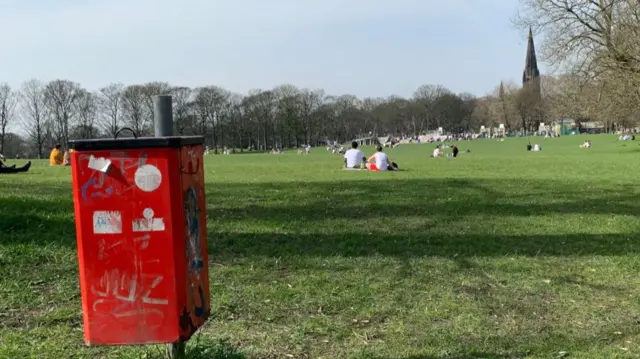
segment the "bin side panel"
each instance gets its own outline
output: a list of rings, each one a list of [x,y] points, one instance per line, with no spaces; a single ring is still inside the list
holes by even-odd
[[[82,269],[86,267],[84,258],[85,248],[83,245],[82,227],[80,219],[75,221],[77,245],[79,272],[80,287],[81,291],[82,305],[84,332],[84,338],[86,343],[90,342],[91,331],[89,330],[90,324],[89,318],[87,314],[91,308],[85,299],[87,296],[87,286],[84,284],[88,282],[85,275],[86,271]],[[82,207],[78,198],[79,192],[75,189],[79,188],[82,182],[83,178],[77,166],[72,166],[71,170],[72,176],[72,183],[74,202],[74,212],[76,219],[82,211]],[[72,163],[75,163],[77,157],[76,153],[72,153],[71,156]]]
[[[73,153],[74,197],[85,336],[88,344],[112,345],[162,343],[174,342],[179,339],[179,334],[172,241],[171,205],[169,194],[170,185],[167,174],[171,161],[179,163],[178,149],[152,149],[147,150],[98,151],[92,152],[77,151]]]
[[[203,145],[198,145],[181,147],[181,167],[182,197],[184,204],[184,228],[182,233],[185,251],[183,255],[186,259],[184,271],[185,276],[179,276],[186,279],[184,283],[178,282],[178,287],[186,291],[186,300],[181,311],[180,323],[181,335],[181,340],[188,340],[195,331],[206,322],[210,313],[210,300],[208,266],[205,187],[204,183],[203,160]]]

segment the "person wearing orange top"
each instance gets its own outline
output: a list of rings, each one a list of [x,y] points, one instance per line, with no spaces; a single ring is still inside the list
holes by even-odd
[[[64,155],[61,149],[62,146],[58,143],[51,152],[50,155],[50,166],[52,166],[63,165],[64,161]]]

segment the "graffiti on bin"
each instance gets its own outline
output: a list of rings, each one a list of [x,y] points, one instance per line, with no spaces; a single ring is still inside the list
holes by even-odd
[[[86,201],[90,199],[101,198],[108,198],[115,195],[119,196],[135,187],[135,183],[127,183],[125,186],[120,184],[116,185],[111,173],[106,173],[89,168],[88,165],[92,155],[86,154],[79,155],[78,163],[80,171],[80,178],[85,179],[80,188],[80,192],[82,200]],[[139,168],[146,164],[148,157],[148,153],[141,153],[139,157],[132,157],[125,151],[119,151],[115,152],[111,152],[107,159],[124,175],[124,178],[130,178],[134,176],[127,176],[128,172],[134,173]]]

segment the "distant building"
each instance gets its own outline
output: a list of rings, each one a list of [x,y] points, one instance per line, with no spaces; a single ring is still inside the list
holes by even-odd
[[[585,121],[580,123],[579,133],[584,133],[591,134],[602,133],[606,133],[606,129],[604,123],[601,121]]]
[[[533,96],[526,101],[529,102],[526,122],[528,128],[523,129],[526,131],[536,131],[539,127],[540,123],[544,122],[544,114],[541,105],[542,98],[540,72],[538,67],[533,36],[532,29],[529,28],[525,66],[523,72],[523,89],[526,90],[527,96]]]
[[[523,88],[526,87],[533,87],[535,95],[541,96],[540,74],[537,62],[537,60],[532,30],[530,27],[529,31],[527,49],[522,81]]]
[[[534,96],[539,100],[541,100],[541,89],[540,72],[538,67],[534,41],[532,30],[533,29],[529,28],[525,62],[522,78],[522,84],[523,88],[532,88]],[[507,130],[513,130],[515,129],[505,128],[505,124],[501,124],[499,128],[482,128],[481,133],[491,136],[498,136],[506,135]],[[543,119],[542,113],[538,107],[538,111],[533,114],[534,118],[530,119],[531,124],[529,130],[535,131],[539,129],[539,126]],[[504,85],[501,81],[498,95],[500,100],[504,100],[505,94]],[[554,128],[555,124],[554,122],[549,128]]]

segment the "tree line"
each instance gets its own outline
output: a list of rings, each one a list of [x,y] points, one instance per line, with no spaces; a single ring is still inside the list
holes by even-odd
[[[301,89],[291,85],[284,85],[268,90],[255,90],[243,95],[215,86],[192,88],[160,82],[130,85],[110,84],[96,91],[89,91],[76,82],[60,79],[46,83],[33,79],[14,89],[6,83],[0,85],[0,152],[9,156],[20,153],[25,156],[45,156],[54,143],[64,144],[70,139],[113,138],[120,129],[128,127],[139,136],[153,135],[153,95],[172,95],[175,133],[179,135],[203,135],[212,150],[228,147],[240,150],[296,147],[328,141],[346,142],[359,136],[415,136],[440,127],[448,133],[470,132],[489,120],[477,117],[479,99],[470,94],[456,94],[440,85],[425,85],[417,89],[413,97],[408,99],[397,96],[361,99],[352,95],[331,96],[317,89]],[[9,127],[22,129],[22,136],[6,131]]]
[[[0,84],[0,152],[7,156],[44,157],[55,143],[64,144],[71,139],[113,138],[120,129],[128,127],[139,136],[153,135],[153,95],[172,95],[175,133],[179,135],[203,135],[213,151],[226,147],[240,150],[298,147],[304,144],[317,144],[327,141],[347,142],[354,138],[370,136],[416,136],[442,128],[445,133],[475,133],[482,126],[490,127],[505,124],[508,129],[533,128],[535,124],[528,123],[526,114],[533,105],[527,99],[531,96],[514,84],[508,83],[500,84],[492,93],[480,97],[467,93],[456,94],[442,85],[424,85],[419,87],[411,98],[392,96],[385,98],[359,98],[353,95],[331,96],[318,89],[301,89],[291,85],[284,85],[268,90],[254,90],[246,94],[238,94],[217,86],[193,88],[158,82],[137,85],[110,84],[96,91],[91,91],[72,81],[59,79],[46,83],[33,79],[14,89],[6,83]],[[558,88],[564,81],[549,77],[543,82],[547,99],[562,96],[558,91],[552,92],[549,88]],[[7,128],[20,128],[20,131],[8,132]]]

